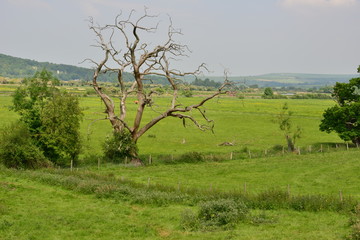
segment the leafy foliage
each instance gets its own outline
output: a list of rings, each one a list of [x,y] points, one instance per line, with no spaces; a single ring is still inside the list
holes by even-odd
[[[80,123],[82,116],[82,112],[80,107],[78,98],[75,97],[65,92],[58,92],[53,94],[52,98],[48,99],[45,103],[40,116],[41,124],[41,136],[39,139],[42,149],[44,149],[45,156],[52,160],[54,162],[59,165],[66,165],[71,160],[76,161],[81,150]]]
[[[0,159],[6,167],[13,168],[21,169],[26,168],[36,169],[37,168],[50,166],[50,162],[48,162],[40,149],[36,145],[32,138],[27,126],[20,122],[16,122],[11,125],[2,129],[0,137]]]
[[[274,94],[272,88],[268,87],[267,86],[264,90],[264,95],[263,93],[262,98],[268,99],[273,98]]]
[[[302,129],[298,126],[297,126],[296,130],[293,130],[293,126],[291,116],[292,118],[293,112],[289,111],[287,102],[283,106],[281,111],[277,117],[277,121],[279,125],[280,130],[283,131],[285,137],[287,142],[288,147],[288,151],[294,151],[296,150],[295,146],[296,140],[300,138],[302,133]]]
[[[13,105],[12,109],[20,114],[20,121],[24,123],[27,127],[35,144],[37,145],[47,158],[56,164],[64,166],[72,160],[77,160],[81,147],[80,134],[79,130],[82,117],[82,113],[80,108],[78,98],[65,92],[61,92],[55,86],[60,82],[49,72],[43,69],[41,72],[37,72],[32,78],[28,78],[24,80],[25,85],[18,88],[13,96]]]
[[[218,88],[222,85],[220,82],[216,82],[213,80],[209,80],[211,79],[207,78],[205,80],[199,79],[201,78],[197,78],[190,84],[197,86],[201,86],[210,87]]]
[[[212,230],[218,228],[224,228],[226,229],[234,227],[235,224],[240,221],[246,220],[249,210],[247,206],[244,203],[235,201],[230,199],[219,199],[217,200],[207,201],[200,204],[200,209],[197,215],[189,209],[185,210],[182,215],[182,225],[185,230],[195,230],[199,229],[206,230]]]
[[[334,131],[334,132],[338,133],[339,137],[345,141],[351,141],[356,144],[360,144],[360,78],[353,78],[347,83],[337,83],[334,87],[334,91],[332,95],[339,104],[325,110],[320,126],[320,130],[329,133]]]
[[[118,163],[124,162],[126,157],[132,158],[137,151],[138,151],[136,143],[133,142],[130,133],[124,130],[125,131],[118,132],[114,131],[111,137],[108,137],[105,141],[103,145],[104,157],[113,162]]]

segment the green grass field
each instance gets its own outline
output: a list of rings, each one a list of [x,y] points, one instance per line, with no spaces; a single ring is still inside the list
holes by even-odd
[[[182,120],[170,118],[164,120],[157,124],[140,138],[138,145],[141,155],[180,154],[195,151],[205,153],[227,153],[240,151],[245,148],[256,151],[264,151],[278,145],[285,145],[285,140],[278,126],[274,121],[282,106],[287,101],[290,110],[294,112],[293,120],[295,126],[299,125],[303,130],[303,136],[296,144],[305,150],[311,145],[318,145],[322,143],[343,143],[335,134],[327,134],[319,131],[318,128],[323,111],[335,103],[330,100],[290,100],[246,99],[228,98],[224,97],[212,101],[204,105],[209,118],[215,121],[214,133],[200,131],[188,121],[186,129],[182,126]],[[101,144],[107,135],[111,133],[110,123],[105,119],[104,106],[98,97],[85,97],[80,100],[85,114],[82,126],[82,133],[84,145],[83,155],[101,155]],[[0,117],[1,121],[0,126],[9,123],[17,118],[17,114],[7,109],[11,104],[11,96],[1,96]],[[148,109],[144,119],[144,123],[159,114],[170,102],[170,98],[160,97],[152,109]],[[179,102],[184,105],[199,101],[199,97],[192,98],[180,98]],[[129,104],[129,117],[135,112],[136,104]],[[218,145],[224,142],[232,142],[236,145],[232,147],[223,147]]]
[[[330,100],[285,100],[241,99],[224,97],[211,101],[205,106],[208,117],[215,120],[214,133],[200,131],[190,124],[185,129],[179,119],[167,119],[161,122],[144,135],[139,141],[140,154],[146,160],[150,154],[154,159],[154,164],[138,168],[101,162],[100,166],[84,164],[72,172],[68,169],[58,173],[59,179],[94,182],[99,177],[91,177],[94,174],[118,181],[126,179],[143,187],[158,185],[197,191],[213,189],[220,192],[244,191],[245,185],[247,193],[256,194],[272,189],[287,191],[294,195],[311,195],[322,194],[339,198],[340,191],[344,198],[350,196],[360,201],[359,150],[353,147],[347,151],[344,147],[333,149],[334,145],[343,143],[336,134],[327,134],[319,131],[318,127],[323,111],[335,103]],[[8,240],[13,239],[300,239],[342,239],[350,233],[349,212],[323,211],[299,211],[283,208],[270,210],[253,208],[250,213],[254,215],[263,213],[276,221],[259,225],[248,221],[239,223],[232,230],[202,231],[186,232],[181,226],[181,213],[188,208],[197,210],[197,204],[184,202],[169,202],[165,204],[152,204],[135,202],[134,197],[120,198],[115,194],[108,197],[100,196],[94,192],[81,192],[82,185],[71,188],[59,182],[48,182],[40,180],[51,173],[39,171],[33,177],[31,172],[4,170],[0,165],[0,239]],[[105,120],[104,107],[97,97],[82,97],[81,102],[85,114],[81,129],[85,147],[81,156],[82,160],[101,155],[101,143],[111,131],[110,123]],[[275,145],[285,145],[285,139],[274,120],[285,102],[294,113],[294,124],[302,127],[305,133],[296,145],[302,149],[302,155],[287,153],[264,156],[265,150],[270,152]],[[194,151],[219,157],[219,160],[193,164],[163,164],[161,159]],[[7,109],[11,104],[11,97],[7,95],[0,95],[0,127],[8,124],[19,117]],[[157,115],[171,100],[166,97],[161,97],[145,117],[145,121]],[[179,98],[182,104],[186,105],[200,98]],[[128,106],[130,116],[135,110],[136,104]],[[234,146],[218,146],[225,141],[234,143]],[[318,151],[323,144],[323,152]],[[233,152],[233,160],[228,159]],[[86,178],[82,174],[88,174],[90,178]]]

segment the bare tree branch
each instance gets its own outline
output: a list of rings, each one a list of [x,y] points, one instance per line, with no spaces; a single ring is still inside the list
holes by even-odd
[[[161,44],[154,46],[142,38],[144,33],[155,33],[160,27],[159,15],[150,15],[146,7],[143,14],[136,19],[134,10],[126,17],[121,13],[115,17],[114,23],[102,27],[95,24],[92,18],[89,19],[90,26],[89,27],[94,33],[96,37],[96,47],[100,48],[104,53],[103,61],[97,62],[91,59],[83,60],[93,63],[95,67],[92,83],[93,87],[104,103],[106,108],[107,117],[110,121],[113,127],[114,131],[121,131],[125,130],[130,132],[134,143],[147,131],[160,121],[168,117],[173,117],[181,119],[185,125],[185,120],[188,120],[201,130],[212,130],[214,125],[214,121],[208,118],[203,107],[205,103],[218,96],[227,92],[226,88],[232,84],[226,77],[224,82],[220,88],[211,95],[191,105],[183,107],[178,102],[178,93],[183,77],[192,75],[196,76],[208,70],[205,64],[201,64],[193,72],[184,72],[170,66],[172,62],[188,57],[187,54],[191,52],[187,45],[178,44],[175,40],[175,36],[182,34],[181,30],[173,27],[172,17],[168,17],[168,21],[167,34]],[[152,107],[154,90],[147,91],[144,86],[147,80],[151,79],[155,76],[165,79],[170,84],[172,93],[171,102],[170,107],[163,111],[156,117],[143,124],[143,117],[146,107]],[[119,85],[120,95],[119,113],[115,114],[115,102],[103,90],[98,80],[99,75],[107,72],[116,73]],[[137,104],[137,108],[133,122],[129,121],[127,111],[127,107],[130,103],[128,100],[129,96],[136,96],[136,102],[131,104]],[[199,113],[201,118],[207,123],[202,125],[200,121],[190,114],[194,109]],[[124,74],[131,71],[134,81],[130,84],[125,81]],[[154,25],[144,23],[153,22],[156,21]]]

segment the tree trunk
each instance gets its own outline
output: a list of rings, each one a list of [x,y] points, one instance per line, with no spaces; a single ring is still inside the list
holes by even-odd
[[[289,153],[290,151],[293,152],[295,151],[295,147],[291,137],[287,135],[286,137],[288,148]]]

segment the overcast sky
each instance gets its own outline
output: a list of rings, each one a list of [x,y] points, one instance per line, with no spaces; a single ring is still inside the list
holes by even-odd
[[[122,11],[127,14],[132,8],[141,13],[146,5],[151,13],[170,14],[175,27],[182,29],[183,35],[179,41],[189,46],[192,52],[189,58],[179,63],[181,68],[187,71],[205,61],[212,72],[211,75],[222,75],[224,68],[228,68],[232,76],[271,73],[309,73],[354,74],[360,62],[360,0],[191,0],[0,0],[0,53],[33,60],[84,66],[79,64],[85,58],[97,58],[101,53],[90,45],[94,43],[95,35],[89,30],[87,19],[91,15],[98,24],[113,23],[115,16]]]

